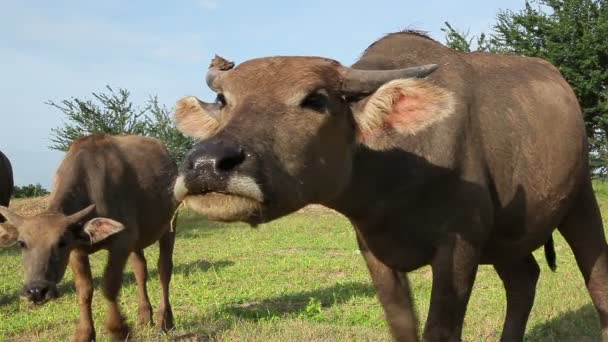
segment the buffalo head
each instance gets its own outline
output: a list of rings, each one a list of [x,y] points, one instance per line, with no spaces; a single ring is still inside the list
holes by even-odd
[[[392,70],[356,70],[341,65],[336,61],[318,57],[272,57],[250,60],[237,66],[216,56],[207,75],[207,84],[218,94],[215,103],[207,103],[191,96],[178,101],[175,116],[176,125],[184,133],[199,140],[183,162],[175,187],[175,196],[180,201],[184,200],[191,208],[215,220],[226,221],[244,221],[254,224],[271,220],[294,211],[310,203],[324,203],[341,193],[350,180],[353,156],[359,144],[364,144],[373,149],[390,149],[394,135],[411,135],[452,113],[454,109],[454,99],[451,93],[423,78],[436,70],[435,65]]]
[[[0,225],[0,247],[7,247],[17,243],[22,250],[25,278],[23,296],[34,303],[42,303],[57,296],[57,283],[63,278],[68,262],[70,251],[75,248],[94,245],[107,237],[123,230],[124,226],[118,222],[105,218],[90,218],[94,213],[95,206],[92,205],[71,215],[65,215],[61,213],[47,212],[31,217],[23,217],[0,205],[0,212],[8,221]]]

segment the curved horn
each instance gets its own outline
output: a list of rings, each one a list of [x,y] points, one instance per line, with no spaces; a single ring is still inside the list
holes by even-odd
[[[232,62],[225,59],[218,55],[215,55],[209,67],[208,71],[206,75],[206,82],[209,87],[210,88],[215,91],[219,91],[218,90],[217,82],[225,72],[233,68],[235,64]]]
[[[8,209],[7,207],[1,206],[0,207],[0,214],[11,224],[16,227],[20,226],[23,222],[24,218]]]
[[[426,77],[438,68],[438,64],[430,64],[427,65],[402,69],[382,70],[362,70],[345,67],[342,67],[341,73],[343,78],[341,91],[348,93],[357,94],[368,94],[373,92],[385,83],[395,79],[412,78],[419,78]]]
[[[88,216],[92,214],[95,208],[95,204],[92,204],[87,207],[67,217],[67,220],[71,223],[77,223],[88,217]]]

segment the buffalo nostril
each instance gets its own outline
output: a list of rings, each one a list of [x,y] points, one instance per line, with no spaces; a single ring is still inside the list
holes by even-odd
[[[218,160],[216,166],[219,171],[226,172],[230,171],[234,169],[241,164],[242,164],[245,159],[245,155],[244,151],[240,148],[232,150],[231,149],[228,153]]]
[[[188,156],[183,162],[181,172],[185,175],[191,178],[206,177],[212,177],[219,174],[225,174],[233,171],[246,160],[246,154],[243,148],[238,145],[226,142],[200,142],[191,150]]]
[[[35,302],[37,302],[42,301],[45,297],[48,291],[48,287],[31,287],[33,288],[28,288],[26,291],[26,297]]]

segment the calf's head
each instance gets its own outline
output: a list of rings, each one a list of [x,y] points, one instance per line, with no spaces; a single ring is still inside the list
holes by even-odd
[[[69,216],[59,213],[44,213],[31,217],[23,217],[11,211],[5,207],[0,206],[0,213],[6,218],[7,222],[0,224],[0,247],[7,247],[17,243],[22,250],[25,280],[23,296],[35,303],[42,303],[57,296],[57,284],[62,278],[66,269],[70,252],[73,248],[95,244],[107,237],[123,230],[124,226],[118,222],[105,218],[90,218],[94,213],[94,204],[82,210]]]
[[[215,103],[206,103],[194,97],[187,97],[178,101],[175,114],[176,125],[184,133],[199,140],[182,163],[174,191],[177,201],[185,201],[191,208],[217,221],[244,221],[254,224],[271,220],[294,211],[309,203],[323,203],[340,193],[350,180],[353,156],[359,143],[374,149],[390,149],[394,136],[413,134],[453,112],[454,100],[451,93],[422,78],[435,71],[435,65],[393,70],[357,70],[342,66],[336,61],[318,57],[271,57],[251,60],[236,66],[218,56],[211,63],[206,82],[218,94]]]

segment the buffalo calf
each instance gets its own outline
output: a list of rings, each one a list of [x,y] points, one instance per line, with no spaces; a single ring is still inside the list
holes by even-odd
[[[123,340],[128,337],[130,330],[120,311],[117,299],[122,285],[125,264],[130,255],[139,291],[139,323],[143,325],[151,323],[152,309],[146,289],[147,269],[143,249],[157,241],[161,247],[158,265],[162,294],[158,316],[158,326],[165,331],[173,327],[173,317],[169,299],[169,285],[172,269],[172,256],[175,235],[171,228],[176,205],[171,191],[177,170],[165,147],[156,139],[138,136],[91,135],[75,141],[62,162],[56,174],[49,205],[47,211],[32,217],[22,217],[4,207],[0,207],[0,213],[6,217],[8,224],[0,225],[0,240],[4,246],[16,243],[22,248],[25,276],[24,297],[35,303],[42,303],[57,296],[57,286],[64,274],[68,263],[74,273],[80,314],[75,341],[88,341],[96,339],[91,310],[93,289],[89,255],[101,249],[109,250],[103,280],[103,293],[108,302],[106,328],[113,338]]]

